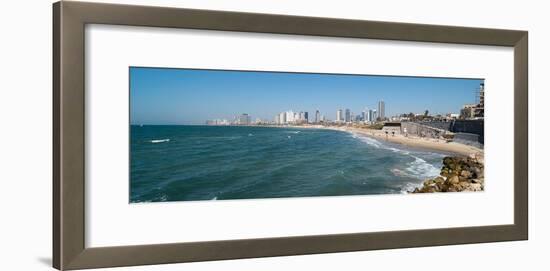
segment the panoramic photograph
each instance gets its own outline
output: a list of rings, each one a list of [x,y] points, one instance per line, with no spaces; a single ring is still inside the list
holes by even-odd
[[[252,71],[129,67],[130,83],[130,172],[129,189],[130,203],[334,196],[434,193],[441,192],[476,192],[484,190],[484,80],[477,78],[449,78]]]

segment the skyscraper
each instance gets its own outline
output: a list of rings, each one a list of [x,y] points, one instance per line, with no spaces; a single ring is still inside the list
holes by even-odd
[[[309,121],[308,112],[306,112],[308,111],[304,112],[304,120],[307,124]]]
[[[342,109],[338,109],[340,110],[337,110],[336,118],[336,122],[338,122],[342,121],[343,117],[342,119],[343,115],[342,117]]]
[[[315,115],[315,123],[319,123],[321,119],[320,118],[320,114],[319,110],[316,110]]]
[[[250,116],[246,113],[244,113],[239,116],[239,124],[242,125],[247,125],[251,124],[251,120]]]
[[[280,125],[286,124],[287,120],[286,119],[286,112],[283,112],[279,114],[279,124],[282,124]]]
[[[378,117],[382,120],[386,119],[385,118],[385,105],[384,100],[383,102],[382,100],[378,102]]]
[[[345,120],[343,121],[347,122],[350,122],[351,120],[351,114],[350,109],[346,109],[345,112]]]
[[[293,123],[295,120],[295,113],[291,110],[290,110],[286,112],[286,118],[285,123]]]
[[[372,122],[374,118],[374,112],[371,108],[370,110],[369,108],[367,116],[367,120],[368,122]]]

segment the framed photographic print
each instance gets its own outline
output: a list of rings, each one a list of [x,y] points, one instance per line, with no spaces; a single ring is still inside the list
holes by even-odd
[[[521,240],[527,240],[527,31],[521,31],[214,11],[58,1],[53,7],[54,53],[54,164],[53,265],[60,270],[397,248]]]

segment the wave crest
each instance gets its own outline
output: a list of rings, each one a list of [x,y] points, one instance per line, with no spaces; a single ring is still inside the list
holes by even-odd
[[[154,140],[149,141],[152,143],[159,143],[168,142],[171,140],[169,139],[156,139]]]

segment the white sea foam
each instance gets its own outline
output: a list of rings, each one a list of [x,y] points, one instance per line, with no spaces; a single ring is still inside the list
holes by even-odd
[[[367,144],[376,148],[382,148],[383,146],[383,144],[377,140],[369,137],[363,136],[360,135],[356,133],[352,133],[352,137],[358,139]]]
[[[409,166],[404,170],[412,176],[419,178],[431,178],[439,176],[440,171],[438,168],[422,159],[413,155],[411,155],[415,160],[406,164]]]
[[[401,194],[406,194],[410,192],[414,191],[414,189],[420,187],[421,185],[422,184],[418,184],[409,182],[410,183],[405,184],[400,190]]]
[[[159,143],[168,142],[171,140],[169,139],[155,139],[157,140],[152,140],[149,142],[154,143]]]
[[[215,196],[215,197],[210,200],[217,200],[217,196]]]
[[[423,180],[428,178],[432,178],[438,176],[440,172],[439,168],[429,163],[425,160],[412,154],[411,151],[397,148],[390,145],[385,144],[375,139],[362,135],[356,133],[352,133],[353,137],[358,139],[367,144],[376,148],[389,150],[395,153],[400,154],[411,157],[415,160],[407,163],[405,169],[395,168],[390,171],[396,176],[401,177],[410,177]],[[410,184],[415,187],[418,184]]]

